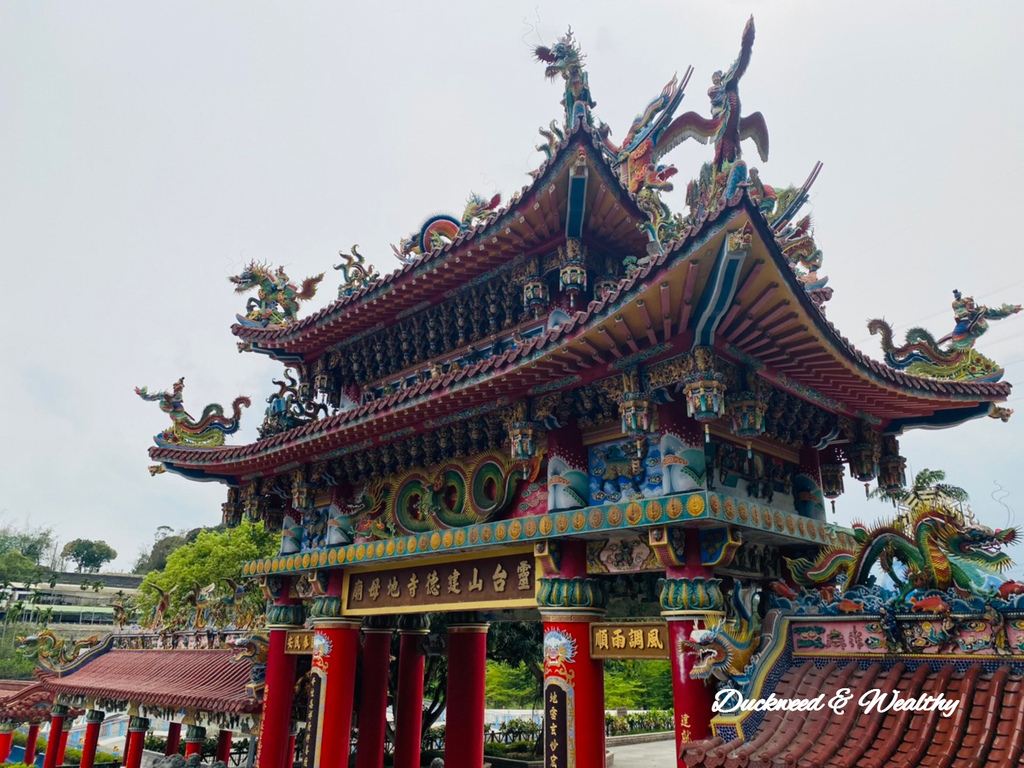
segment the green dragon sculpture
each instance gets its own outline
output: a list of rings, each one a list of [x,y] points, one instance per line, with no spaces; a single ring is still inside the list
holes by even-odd
[[[952,332],[938,341],[925,328],[913,327],[906,333],[906,343],[899,347],[894,346],[892,327],[882,319],[871,320],[867,326],[872,335],[881,334],[886,363],[892,367],[910,374],[944,380],[960,381],[969,380],[995,382],[1003,376],[1004,369],[974,349],[975,342],[988,330],[988,320],[1004,318],[1021,312],[1021,305],[1004,304],[996,309],[977,304],[972,297],[964,297],[955,289],[952,306],[956,325]],[[946,349],[939,346],[948,342]]]
[[[855,542],[854,548],[830,547],[823,549],[815,559],[786,559],[796,584],[807,587],[822,586],[844,573],[848,586],[864,585],[872,567],[878,563],[899,588],[901,600],[914,590],[953,590],[962,595],[987,596],[991,591],[991,578],[1012,565],[1012,561],[1001,549],[1017,540],[1017,528],[994,530],[985,526],[969,524],[960,513],[940,501],[914,504],[900,523],[888,522],[869,528],[859,522],[853,526]],[[904,580],[893,565],[898,561],[905,566],[907,573]]]
[[[183,407],[184,376],[173,385],[171,391],[150,393],[147,387],[135,388],[135,393],[144,400],[158,402],[161,410],[169,415],[172,421],[172,427],[156,436],[154,440],[158,446],[180,446],[210,448],[224,445],[225,436],[236,432],[240,426],[241,408],[251,406],[249,397],[240,396],[232,402],[232,417],[226,417],[222,405],[214,403],[206,406],[198,420],[193,419]]]
[[[760,630],[755,609],[755,600],[758,584],[750,584],[744,587],[733,587],[732,600],[735,616],[731,619],[719,623],[683,642],[687,649],[699,658],[690,672],[691,677],[697,679],[708,679],[712,677],[737,685],[744,685],[747,680],[746,669],[758,647]]]
[[[35,661],[45,668],[56,669],[73,663],[90,650],[94,649],[101,642],[100,637],[96,635],[70,643],[66,638],[59,637],[50,630],[43,630],[34,635],[16,637],[16,643],[20,652],[26,657]]]
[[[246,315],[236,315],[241,324],[252,327],[263,327],[290,323],[296,320],[300,302],[313,298],[324,274],[306,278],[298,289],[289,279],[282,266],[272,272],[269,266],[252,261],[240,274],[227,278],[236,286],[235,293],[244,293],[258,288],[258,297],[250,297],[246,306]]]
[[[566,126],[570,129],[580,121],[593,125],[591,111],[596,105],[590,94],[588,76],[583,66],[584,56],[578,43],[574,40],[571,26],[568,30],[552,47],[538,46],[533,50],[537,60],[546,64],[545,75],[550,81],[560,77],[565,81],[565,93],[562,103],[565,108]]]

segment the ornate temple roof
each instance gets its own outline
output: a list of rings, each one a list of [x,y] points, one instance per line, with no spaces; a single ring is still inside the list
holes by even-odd
[[[584,226],[586,234],[629,253],[644,254],[647,239],[635,226],[645,218],[632,195],[623,187],[601,149],[598,137],[586,123],[578,123],[556,146],[556,151],[534,174],[534,180],[513,196],[507,205],[458,233],[453,240],[407,263],[395,271],[292,324],[259,328],[236,323],[231,332],[258,351],[283,359],[315,359],[326,348],[359,333],[381,329],[386,325],[445,299],[445,292],[480,278],[517,256],[548,251],[565,238],[568,175],[565,166],[580,159],[580,150],[593,178],[588,185]]]
[[[436,378],[422,380],[402,390],[250,444],[212,448],[152,447],[150,457],[184,473],[229,478],[271,473],[295,461],[330,459],[337,451],[393,440],[410,432],[504,407],[524,396],[574,387],[619,372],[630,364],[670,357],[688,351],[710,327],[711,340],[721,352],[751,365],[775,385],[834,412],[873,420],[893,432],[917,425],[947,425],[989,413],[992,403],[1005,400],[1011,389],[1007,383],[942,381],[909,375],[866,357],[833,327],[801,286],[759,210],[743,191],[707,219],[696,224],[602,298],[591,302],[566,322],[490,358]],[[711,280],[714,264],[728,232],[752,227],[751,254],[725,284]]]
[[[810,712],[768,712],[758,729],[747,737],[726,742],[721,738],[699,742],[683,752],[686,765],[695,768],[742,767],[768,765],[948,766],[952,765],[1001,767],[1018,766],[1024,758],[1024,677],[1007,665],[959,662],[906,664],[902,660],[891,664],[874,663],[864,668],[855,661],[818,667],[811,660],[787,670],[774,693],[779,698],[812,698],[824,692],[826,701],[841,688],[850,688],[855,694],[843,715],[838,715],[829,707]],[[861,694],[875,688],[888,695],[897,690],[904,700],[924,694],[962,700],[952,717],[943,717],[940,711],[868,711],[856,705]]]
[[[251,682],[251,663],[245,660],[235,661],[238,652],[231,650],[118,650],[106,652],[65,673],[41,675],[40,690],[51,696],[133,702],[150,706],[230,714],[252,713],[260,708],[260,700],[254,697],[247,687]]]

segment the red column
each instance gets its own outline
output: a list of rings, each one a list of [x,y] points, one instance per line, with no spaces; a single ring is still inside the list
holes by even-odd
[[[26,748],[24,760],[26,764],[33,764],[36,757],[36,751],[39,729],[39,723],[32,723],[29,727],[26,744]]]
[[[125,759],[124,768],[140,768],[146,733],[149,727],[149,719],[138,717],[132,717],[129,726],[129,741],[127,753]]]
[[[603,618],[607,598],[607,584],[599,579],[586,578],[586,554],[584,542],[563,542],[558,578],[542,578],[537,597],[544,629],[544,726],[545,766],[575,765],[579,768],[603,768],[605,764],[605,735],[603,662],[590,657],[590,624]],[[569,728],[574,723],[574,734]]]
[[[202,756],[203,745],[206,737],[206,728],[188,724],[185,737],[185,757],[187,758],[194,754]]]
[[[395,733],[394,768],[420,768],[422,736],[422,713],[425,659],[423,641],[428,632],[426,616],[404,616],[399,625],[400,640],[398,689],[395,711]]]
[[[181,723],[175,722],[170,722],[169,724],[165,752],[165,756],[170,756],[178,753],[180,744],[181,728]]]
[[[285,764],[289,738],[296,672],[297,657],[286,653],[287,631],[304,625],[304,611],[301,603],[287,597],[288,590],[285,586],[274,604],[268,605],[267,614],[267,624],[269,631],[269,642],[264,691],[264,700],[257,747],[256,768],[278,768]]]
[[[216,759],[223,762],[228,763],[230,759],[233,731],[221,729],[219,733],[217,746]]]
[[[13,733],[16,725],[12,722],[4,722],[0,724],[0,762],[5,762],[10,755]]]
[[[685,535],[685,565],[667,567],[661,598],[662,613],[668,620],[673,689],[673,698],[677,763],[678,768],[686,768],[680,754],[685,744],[710,737],[713,696],[712,688],[703,680],[691,678],[690,673],[697,659],[688,652],[682,641],[689,640],[699,621],[723,616],[723,602],[719,580],[714,578],[711,570],[702,565],[699,536],[697,530],[688,530]]]
[[[360,708],[358,715],[358,737],[355,768],[382,768],[384,757],[385,729],[392,628],[381,622],[369,618],[363,632],[362,684]]]
[[[59,704],[54,704],[51,708],[51,721],[44,761],[44,768],[55,768],[58,764],[58,755],[61,739],[63,732],[63,727],[67,714],[67,707]]]
[[[288,753],[286,757],[285,768],[293,768],[294,763],[296,739],[297,733],[294,724],[289,735]]]
[[[92,768],[94,764],[100,729],[105,716],[105,712],[94,710],[89,710],[86,714],[86,729],[82,749],[82,755],[80,768]]]
[[[307,727],[307,734],[313,734],[314,742],[306,749],[315,749],[313,764],[325,768],[348,768],[351,745],[351,730],[356,667],[359,644],[360,621],[335,618],[325,614],[340,612],[340,601],[327,597],[314,600],[313,612],[315,633],[312,674],[319,678],[319,699],[313,728]],[[342,576],[340,570],[331,576],[333,585],[335,575]]]
[[[448,651],[447,712],[452,715],[446,718],[445,735],[445,756],[444,761],[446,768],[478,768],[483,764],[486,656],[488,624],[479,622],[448,623]]]
[[[61,735],[59,748],[57,756],[57,765],[59,766],[64,764],[67,744],[71,727],[74,722],[70,719],[65,720],[63,729]]]

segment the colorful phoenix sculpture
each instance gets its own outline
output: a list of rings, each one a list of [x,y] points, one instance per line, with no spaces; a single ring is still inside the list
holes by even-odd
[[[282,266],[273,271],[266,265],[252,261],[240,274],[227,278],[236,286],[235,293],[244,293],[258,288],[258,297],[250,297],[247,302],[245,316],[236,315],[240,324],[257,327],[286,324],[296,321],[300,302],[313,298],[324,274],[306,278],[299,289],[291,283]]]
[[[161,410],[169,415],[172,421],[172,427],[157,435],[154,440],[158,446],[182,446],[206,448],[218,447],[224,444],[226,435],[235,433],[239,427],[242,407],[248,407],[252,404],[248,397],[239,396],[232,403],[232,417],[225,416],[223,406],[215,403],[206,406],[198,420],[193,419],[183,407],[184,376],[173,385],[172,391],[150,393],[147,387],[135,388],[135,393],[144,400],[158,402]]]
[[[855,542],[853,548],[831,547],[823,549],[814,560],[796,559],[786,561],[797,584],[808,587],[824,585],[834,580],[837,575],[844,574],[849,586],[864,585],[871,569],[877,562],[900,589],[900,600],[915,590],[953,590],[962,595],[988,595],[1000,572],[1013,564],[1002,548],[1016,541],[1016,528],[996,530],[980,525],[968,524],[962,515],[941,501],[914,504],[902,524],[885,523],[869,528],[859,522],[853,526]],[[894,562],[902,563],[906,571],[905,577],[896,570]]]
[[[1021,305],[1004,304],[997,308],[990,308],[976,303],[973,297],[963,297],[959,290],[954,290],[953,312],[956,325],[951,333],[936,341],[930,332],[920,327],[911,328],[906,335],[906,343],[899,347],[894,347],[892,327],[882,319],[871,320],[868,326],[870,333],[881,335],[886,362],[892,367],[911,374],[943,380],[962,380],[999,381],[1005,370],[974,349],[975,343],[988,329],[988,320],[1001,319],[1021,312]],[[944,349],[940,345],[949,343]]]

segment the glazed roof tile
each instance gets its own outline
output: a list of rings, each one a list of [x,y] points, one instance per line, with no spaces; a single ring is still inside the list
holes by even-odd
[[[850,688],[854,695],[843,715],[836,715],[830,706],[813,712],[769,712],[750,738],[726,742],[720,738],[695,742],[682,753],[688,768],[710,768],[773,765],[804,766],[834,765],[967,766],[982,768],[1020,766],[1024,760],[1024,695],[1022,679],[1008,664],[987,672],[978,662],[966,668],[962,663],[923,663],[911,670],[899,660],[887,671],[877,662],[863,671],[857,661],[834,662],[818,670],[811,661],[785,672],[774,694],[779,698],[808,698],[824,693],[826,702],[841,688]],[[961,700],[951,717],[942,717],[938,711],[867,711],[855,705],[863,693],[876,687],[887,694],[898,690],[902,700],[925,694]]]
[[[250,694],[246,687],[251,681],[251,662],[235,661],[236,651],[229,650],[111,650],[63,676],[47,675],[41,678],[41,689],[50,693],[133,701],[152,705],[224,713],[248,713],[259,709],[259,701]]]
[[[6,681],[0,681],[0,693],[3,697],[0,701],[0,719],[15,722],[40,722],[50,718],[54,694],[41,683],[34,681]],[[81,714],[81,710],[75,710],[70,713],[76,717]]]

